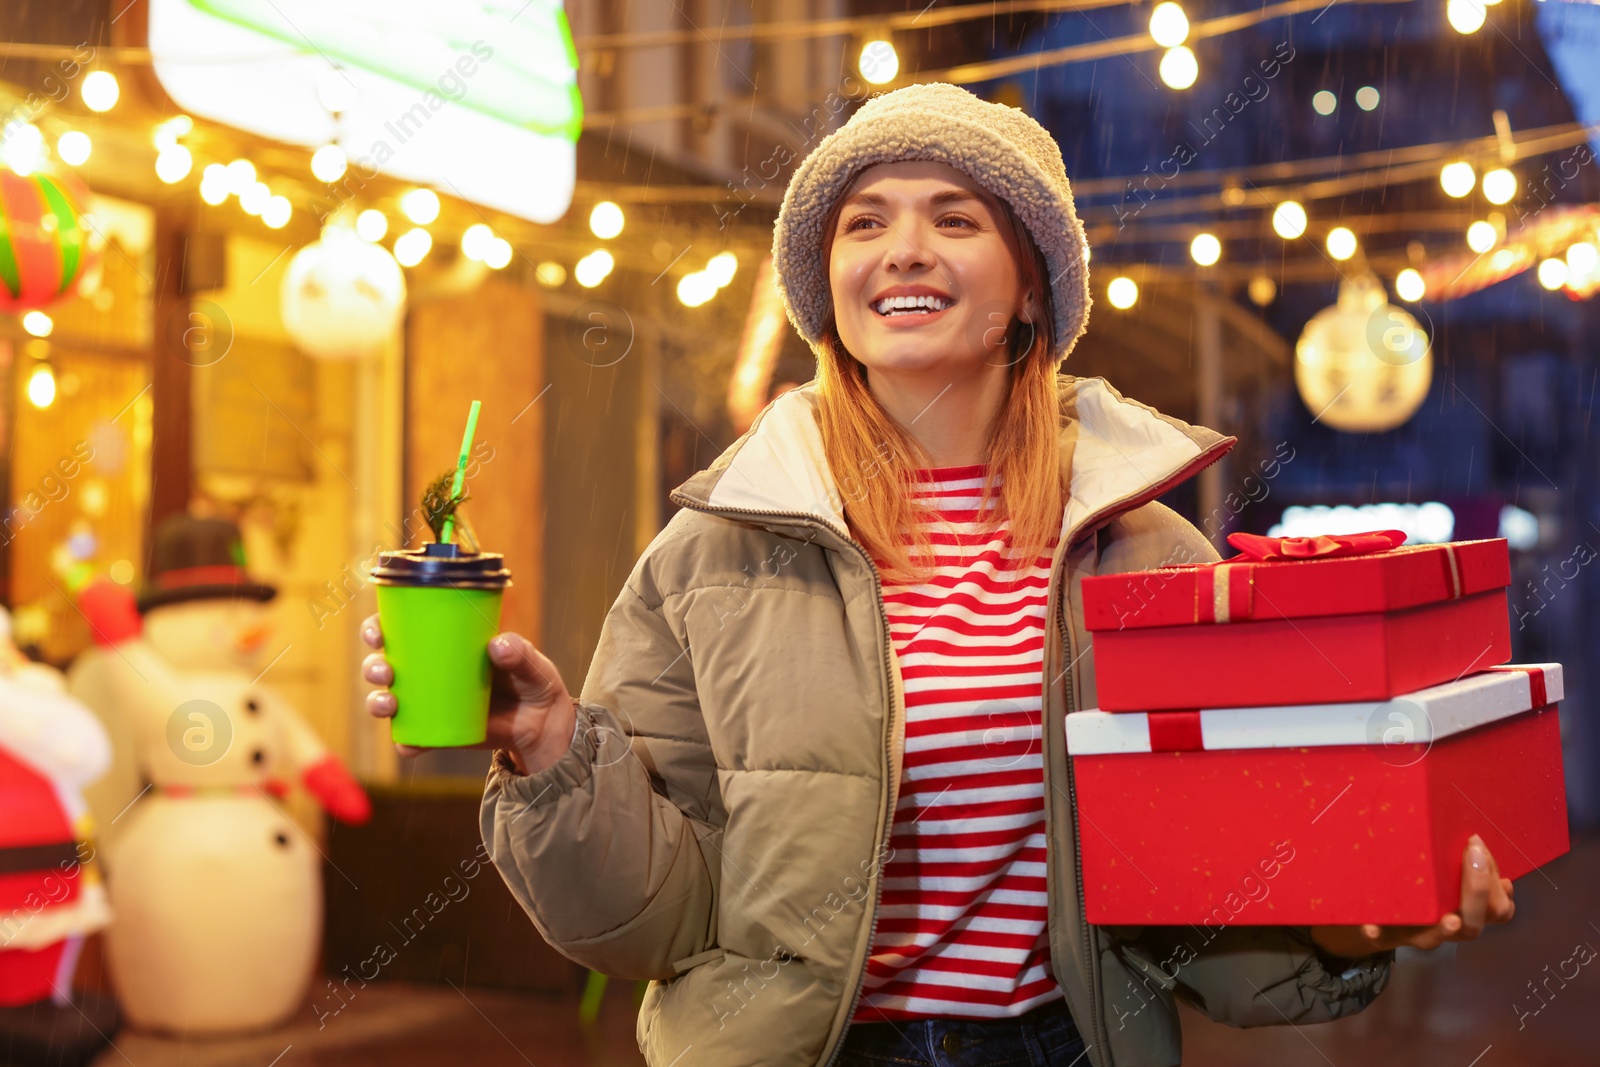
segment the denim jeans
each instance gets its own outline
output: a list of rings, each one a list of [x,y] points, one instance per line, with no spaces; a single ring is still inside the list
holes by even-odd
[[[1063,999],[1058,999],[1015,1018],[997,1019],[924,1018],[919,1020],[852,1024],[846,1032],[843,1049],[835,1067],[1087,1067],[1085,1044]]]

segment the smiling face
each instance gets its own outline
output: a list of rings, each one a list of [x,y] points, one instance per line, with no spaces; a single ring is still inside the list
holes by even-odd
[[[901,161],[870,166],[843,195],[832,232],[829,272],[836,327],[846,349],[872,372],[946,374],[952,381],[977,373],[1005,368],[1007,338],[1017,317],[1031,322],[1036,312],[1020,271],[1021,248],[1001,202],[959,169],[937,161]]]

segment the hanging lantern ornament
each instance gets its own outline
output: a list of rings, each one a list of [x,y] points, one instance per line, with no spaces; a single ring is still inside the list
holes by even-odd
[[[0,312],[15,314],[48,306],[70,295],[98,257],[85,216],[89,195],[87,189],[73,178],[37,172],[24,176],[0,169]]]
[[[1431,345],[1427,335],[1412,314],[1389,303],[1381,283],[1369,273],[1342,280],[1336,304],[1317,313],[1308,322],[1296,346],[1295,381],[1302,400],[1317,420],[1345,432],[1383,432],[1404,424],[1428,396],[1432,372]]]
[[[281,293],[281,315],[286,330],[301,349],[315,358],[337,360],[361,358],[378,349],[397,330],[407,296],[403,271],[391,253],[382,246],[363,240],[348,225],[329,223],[318,240],[298,251],[286,270]]]

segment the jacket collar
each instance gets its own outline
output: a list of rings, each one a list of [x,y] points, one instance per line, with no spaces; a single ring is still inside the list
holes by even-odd
[[[1080,378],[1064,375],[1059,378],[1061,466],[1068,478],[1068,495],[1062,518],[1061,540],[1065,545],[1087,526],[1154,499],[1218,459],[1237,443],[1237,438],[1178,420],[1122,396],[1102,378]],[[707,467],[675,488],[669,498],[681,506],[765,525],[819,524],[849,541],[842,496],[827,462],[816,416],[815,380],[776,397],[760,414],[750,428]]]

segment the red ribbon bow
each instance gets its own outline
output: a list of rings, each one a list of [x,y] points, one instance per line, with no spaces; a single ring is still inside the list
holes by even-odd
[[[1240,532],[1228,535],[1227,542],[1241,552],[1230,561],[1243,560],[1267,561],[1308,559],[1377,553],[1395,548],[1404,543],[1407,537],[1405,532],[1392,529],[1334,536],[1322,535],[1311,537],[1271,537]]]

